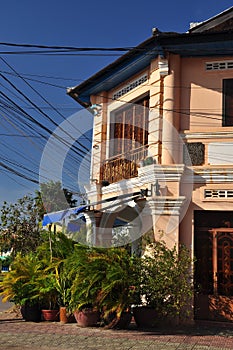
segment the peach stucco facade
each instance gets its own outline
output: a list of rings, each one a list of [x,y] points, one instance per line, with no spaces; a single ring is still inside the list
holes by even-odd
[[[130,243],[134,244],[149,232],[156,239],[164,239],[169,247],[185,244],[197,261],[194,282],[202,286],[201,293],[203,299],[195,299],[194,312],[196,318],[213,319],[216,315],[216,306],[211,312],[210,299],[215,306],[217,302],[210,296],[233,296],[233,49],[233,37],[232,32],[233,8],[192,28],[189,32],[183,34],[154,32],[153,36],[133,50],[80,85],[67,91],[82,106],[95,110],[93,114],[93,131],[90,182],[87,189],[89,203],[94,203],[93,210],[85,214],[87,221],[91,226],[89,237],[91,243],[108,247],[112,244],[114,229],[119,221],[129,229]],[[233,320],[232,315],[219,309],[217,319]],[[207,306],[205,314],[198,311],[203,300]]]
[[[203,57],[199,58],[183,58],[178,55],[170,54],[166,61],[168,67],[166,72],[160,70],[159,65],[160,58],[154,59],[148,68],[108,92],[103,91],[96,96],[91,96],[91,102],[102,106],[101,115],[94,119],[93,145],[99,145],[92,152],[92,169],[91,178],[97,181],[92,185],[89,194],[90,202],[103,199],[124,193],[128,187],[133,191],[153,185],[156,177],[160,183],[161,193],[166,205],[159,214],[159,218],[151,219],[154,234],[164,232],[170,244],[178,244],[181,238],[191,248],[193,239],[193,228],[190,224],[190,218],[195,207],[205,210],[233,210],[233,198],[221,199],[204,199],[204,189],[218,190],[233,189],[231,178],[233,170],[233,164],[229,164],[229,156],[224,161],[224,150],[233,145],[233,127],[222,127],[222,79],[233,78],[233,70],[219,71],[206,71],[206,62],[215,62],[216,58]],[[125,103],[130,103],[146,93],[150,95],[148,135],[148,154],[154,158],[155,163],[138,169],[138,182],[134,179],[122,180],[120,186],[116,183],[100,188],[100,164],[108,157],[109,123],[110,112],[120,107]],[[191,166],[192,177],[186,176],[183,160],[183,144],[200,141],[205,146],[203,162],[202,166]],[[114,94],[144,74],[148,74],[148,81],[124,95],[124,102],[111,100]],[[222,151],[219,158],[209,157],[208,147],[216,145],[220,147]],[[152,196],[147,201],[152,212],[156,196]],[[180,211],[186,211],[181,225]],[[221,61],[229,61],[231,57],[221,57]],[[185,204],[183,197],[188,197],[189,203]],[[170,225],[169,221],[177,223]],[[173,218],[168,220],[169,215]]]

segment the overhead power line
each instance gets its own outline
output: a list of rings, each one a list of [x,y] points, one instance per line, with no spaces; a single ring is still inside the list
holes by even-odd
[[[1,60],[18,76],[25,84],[31,88],[33,92],[34,92],[46,103],[60,116],[65,120],[66,118],[61,114],[59,110],[55,107],[40,93],[23,77],[7,62],[4,58],[0,57]],[[62,127],[58,124],[51,118],[45,113],[42,111],[40,107],[39,107],[29,99],[25,95],[21,93],[26,100],[34,107],[36,107],[39,111],[41,113],[55,125],[70,137],[72,138],[72,136],[64,130],[63,131]],[[89,148],[84,145],[77,140],[76,139],[76,143],[80,146],[86,151],[88,152]],[[78,151],[82,152],[84,151],[76,146],[74,146]],[[80,132],[80,130],[76,128],[78,127],[72,125],[76,130]],[[2,74],[1,72],[0,75],[2,75],[4,79],[6,79]],[[8,78],[7,81],[9,82]]]
[[[15,76],[18,76],[18,74],[25,77],[29,76],[30,77],[35,77],[51,79],[61,80],[68,81],[66,80],[75,81],[83,81],[83,79],[77,78],[60,77],[56,76],[48,75],[36,74],[22,73],[22,72],[17,74],[12,72],[6,71],[2,70],[4,71],[0,71],[3,73]]]
[[[66,46],[46,45],[36,44],[14,43],[0,42],[0,45],[4,46],[17,47],[37,48],[49,49],[58,50],[66,50],[85,51],[128,51],[132,49],[135,49],[135,47],[114,47],[110,48],[102,47],[84,47]]]
[[[8,79],[1,73],[0,72],[0,76],[5,80],[21,95],[34,107],[45,117],[54,125],[62,129],[57,123],[42,110],[30,99],[21,91]],[[43,124],[37,121],[32,117],[29,115],[18,106],[17,106],[23,113],[28,115],[29,119],[35,123],[50,134],[52,134],[52,131],[47,127]],[[86,146],[78,142],[77,143],[84,149],[80,149],[80,148],[76,146],[73,146],[74,150],[80,155],[85,155],[84,150],[89,151]],[[59,137],[55,134],[53,134],[55,138],[59,139],[62,143],[66,143],[67,145],[67,142],[60,137]],[[0,91],[0,92],[3,96],[9,100],[11,100],[4,93]],[[65,130],[61,130],[66,134],[72,138]],[[10,101],[15,105],[16,105],[12,100]]]

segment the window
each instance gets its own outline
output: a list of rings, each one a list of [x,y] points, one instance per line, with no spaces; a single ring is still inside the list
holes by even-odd
[[[224,79],[223,82],[223,126],[233,126],[233,79]]]
[[[126,106],[116,111],[112,112],[110,118],[111,122],[110,131],[110,157],[129,153],[139,148],[148,144],[148,127],[149,105],[149,95],[139,100],[134,103],[126,104]]]

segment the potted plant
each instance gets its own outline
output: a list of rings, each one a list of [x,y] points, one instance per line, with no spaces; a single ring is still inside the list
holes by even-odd
[[[71,291],[71,302],[74,313],[76,317],[81,315],[81,313],[86,313],[85,318],[93,310],[96,315],[101,313],[102,322],[108,327],[122,326],[122,322],[123,314],[127,313],[126,317],[129,324],[132,316],[130,311],[130,307],[133,300],[134,288],[131,286],[134,280],[133,269],[134,264],[132,258],[124,248],[93,248],[77,245],[74,254],[71,259],[70,271],[75,271]]]
[[[104,278],[102,278],[100,288],[98,292],[97,299],[99,306],[102,310],[102,317],[107,328],[127,328],[130,323],[132,318],[131,307],[135,299],[135,289],[134,285],[135,279],[135,266],[137,265],[136,258],[131,256],[125,248],[110,248],[102,251],[94,258],[98,268],[104,267],[105,273]]]
[[[20,306],[23,317],[27,319],[31,317],[28,313],[29,308],[37,309],[39,315],[36,319],[37,321],[41,321],[41,309],[48,310],[47,314],[56,313],[56,320],[58,320],[59,314],[59,308],[58,306],[60,302],[64,303],[65,293],[67,294],[66,285],[61,292],[61,284],[60,273],[63,262],[73,250],[74,242],[61,233],[55,234],[49,233],[44,233],[43,242],[36,250],[35,252],[24,255],[18,253],[11,265],[11,270],[5,274],[4,279],[1,283],[1,287],[3,300],[12,300],[15,304]],[[68,300],[68,296],[66,296],[66,300]],[[46,314],[44,310],[42,314]],[[55,312],[50,310],[55,309]],[[47,320],[46,316],[43,317]]]
[[[35,281],[41,272],[41,263],[36,254],[32,253],[28,254],[24,256],[18,253],[15,258],[11,265],[10,271],[5,274],[3,280],[0,284],[1,293],[0,293],[3,297],[2,301],[13,301],[15,305],[20,307],[23,318],[27,321],[33,321],[37,322],[41,320],[40,298],[36,296],[34,291],[35,285]]]
[[[96,325],[100,318],[100,313],[97,307],[96,299],[97,291],[99,287],[99,282],[100,276],[94,280],[93,275],[91,272],[90,258],[93,253],[95,249],[81,244],[76,244],[73,252],[64,262],[64,268],[67,272],[67,275],[70,281],[72,281],[70,289],[70,302],[69,304],[70,310],[74,315],[77,322],[79,326],[91,326]]]
[[[37,296],[41,301],[42,309],[41,311],[43,320],[48,321],[58,321],[59,319],[58,293],[56,287],[56,278],[54,273],[50,271],[47,271],[47,269],[44,269],[39,277],[36,282],[36,285],[34,291]]]
[[[137,286],[141,296],[141,306],[133,308],[134,317],[138,326],[149,327],[153,327],[162,323],[177,323],[183,318],[187,316],[189,309],[187,307],[191,299],[193,292],[193,288],[191,280],[191,259],[188,250],[184,247],[169,249],[163,241],[159,241],[149,245],[148,250],[141,259],[138,268],[138,272],[139,278]]]
[[[41,275],[37,280],[37,284],[35,288],[35,292],[42,301],[43,305],[42,313],[44,320],[55,321],[59,321],[60,311],[64,317],[61,322],[68,322],[67,315],[70,293],[69,279],[67,278],[68,274],[63,271],[64,262],[65,260],[73,250],[74,242],[62,233],[53,234],[51,231],[42,244],[37,248],[38,255],[43,263],[43,269]]]
[[[71,312],[70,304],[71,294],[71,282],[69,278],[68,277],[68,273],[69,272],[64,269],[64,263],[59,264],[59,266],[55,266],[55,274],[56,280],[55,287],[58,293],[58,300],[59,310],[60,322],[65,323],[71,322],[74,320],[74,316]]]

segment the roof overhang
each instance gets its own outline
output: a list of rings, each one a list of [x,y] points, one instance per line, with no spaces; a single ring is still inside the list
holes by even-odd
[[[68,89],[67,93],[81,105],[86,108],[91,106],[91,103],[90,99],[91,95],[97,95],[105,91],[109,91],[124,81],[143,70],[150,65],[151,60],[159,56],[165,57],[169,53],[178,54],[183,57],[220,56],[233,55],[233,31],[228,32],[212,33],[185,33],[181,34],[177,33],[166,33],[158,32],[138,46],[125,54],[111,64],[107,66],[79,85]]]
[[[67,88],[67,94],[69,95],[85,108],[89,107],[91,105],[90,100],[90,95],[95,95],[101,92],[110,90],[122,82],[141,71],[150,65],[151,60],[159,55],[163,56],[165,54],[157,41],[156,37],[152,37],[147,40],[135,48],[131,50],[103,69],[98,72],[87,80],[79,85],[72,88]]]
[[[215,27],[232,18],[233,11],[233,7],[231,7],[227,9],[213,17],[210,18],[204,21],[199,23],[191,28],[189,30],[190,33],[199,33],[210,30]]]
[[[169,52],[174,54],[178,54],[182,57],[199,57],[222,56],[233,55],[233,31],[228,32],[214,33],[197,33],[187,34],[189,33],[173,36],[173,37],[165,35],[161,37],[160,42],[161,45],[166,52]]]

